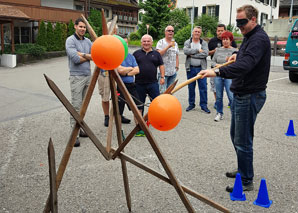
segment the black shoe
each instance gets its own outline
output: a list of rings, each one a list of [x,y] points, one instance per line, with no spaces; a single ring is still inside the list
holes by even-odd
[[[236,170],[231,172],[226,172],[226,177],[231,178],[236,178],[236,174],[239,172]]]
[[[201,108],[202,111],[208,114],[210,114],[210,110],[206,107],[207,108]]]
[[[189,105],[186,109],[187,112],[190,111],[195,108],[195,105]]]
[[[79,138],[77,138],[75,143],[74,146],[75,147],[79,147],[80,145],[80,143]]]
[[[109,115],[105,115],[104,122],[104,126],[108,127],[109,123]]]
[[[251,191],[255,188],[254,187],[253,183],[251,183],[247,185],[243,185],[243,191]],[[227,186],[226,189],[227,192],[233,192],[233,187]]]
[[[128,124],[132,121],[131,120],[126,118],[123,116],[121,116],[121,122],[127,124]]]
[[[88,137],[88,136],[81,128],[79,135],[79,137]]]

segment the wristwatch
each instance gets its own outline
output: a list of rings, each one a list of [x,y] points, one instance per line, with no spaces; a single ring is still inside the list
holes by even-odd
[[[217,68],[213,71],[215,72],[216,76],[220,76],[220,72],[219,68]]]
[[[84,52],[83,56],[85,59],[86,54]]]
[[[166,77],[162,76],[160,77],[164,79]]]

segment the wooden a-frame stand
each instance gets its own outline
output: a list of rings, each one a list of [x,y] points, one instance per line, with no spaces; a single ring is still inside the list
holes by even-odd
[[[70,136],[56,175],[55,170],[54,149],[50,138],[49,147],[49,158],[50,184],[51,182],[50,192],[43,212],[58,212],[57,195],[57,191],[60,185],[79,131],[81,127],[106,160],[109,160],[119,158],[121,162],[124,185],[125,192],[128,210],[131,211],[131,199],[127,172],[126,161],[140,168],[158,178],[172,185],[175,189],[188,212],[195,212],[195,211],[185,193],[187,193],[216,209],[223,212],[230,212],[229,210],[204,196],[180,184],[162,153],[159,147],[147,125],[146,126],[147,114],[143,118],[116,70],[110,70],[109,74],[112,102],[112,106],[108,130],[107,145],[105,148],[87,124],[83,120],[93,92],[100,70],[97,66],[94,71],[85,97],[79,113],[78,113],[51,79],[44,75],[48,84],[51,89],[76,121],[76,124]],[[148,141],[163,167],[168,177],[167,177],[124,153],[124,148],[139,130],[143,130]],[[118,105],[118,100],[115,83],[117,84],[124,96],[127,103],[131,109],[138,123],[124,141],[123,140],[121,132],[121,122]],[[116,23],[117,17],[114,18],[108,32],[105,17],[102,9],[102,27],[103,35],[111,34]],[[115,119],[116,131],[119,148],[115,149],[111,148],[111,139],[113,124],[113,119]],[[189,83],[191,79],[174,89],[177,81],[168,88],[165,93],[172,94],[176,91]],[[83,15],[81,15],[87,27],[89,33],[94,41],[97,37],[95,33]],[[200,76],[194,78],[193,81],[199,78]]]

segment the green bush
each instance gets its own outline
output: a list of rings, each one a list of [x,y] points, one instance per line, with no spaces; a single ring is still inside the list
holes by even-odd
[[[42,46],[38,45],[31,45],[33,46],[29,46],[27,50],[27,53],[34,56],[40,56],[46,52],[46,48]]]
[[[184,45],[184,42],[191,37],[191,25],[188,25],[186,26],[177,32],[174,37],[176,42],[181,46]]]
[[[68,28],[67,37],[73,35],[75,33],[74,24],[72,20],[70,20],[68,24],[67,30]]]
[[[133,32],[129,34],[129,38],[131,41],[140,40],[141,38],[141,37],[138,31],[137,32]]]
[[[39,28],[37,38],[37,44],[45,47],[47,46],[47,38],[46,25],[44,21],[42,20],[40,25]]]
[[[39,56],[46,52],[46,48],[42,46],[37,44],[28,43],[26,44],[16,44],[15,47],[15,54],[29,54],[35,56]],[[10,54],[11,54],[11,45],[5,45],[5,52],[3,53]]]

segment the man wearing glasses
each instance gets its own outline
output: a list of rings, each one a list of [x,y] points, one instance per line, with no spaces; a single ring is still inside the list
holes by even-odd
[[[270,41],[268,36],[257,22],[258,16],[258,10],[250,5],[245,5],[237,9],[236,23],[244,37],[243,41],[237,54],[232,55],[229,60],[235,60],[237,61],[229,66],[214,70],[204,70],[199,73],[206,77],[213,77],[218,76],[232,79],[231,91],[234,93],[234,97],[231,108],[232,115],[230,131],[231,139],[237,155],[238,168],[231,172],[227,172],[226,176],[230,178],[235,178],[237,171],[241,176],[243,188],[244,192],[253,190],[253,178],[254,174],[253,165],[253,146],[254,126],[257,115],[264,105],[266,98],[266,85],[268,81],[270,67],[271,51]],[[233,188],[228,186],[226,189],[228,192],[232,192]]]
[[[156,46],[157,51],[161,54],[164,63],[165,71],[165,82],[163,85],[159,84],[159,87],[160,93],[164,93],[165,90],[175,81],[177,74],[176,72],[179,70],[179,58],[178,56],[179,52],[178,45],[174,40],[174,30],[173,26],[168,25],[165,29],[165,38],[159,40]],[[161,75],[159,71],[158,78],[159,76],[159,83],[160,81]]]
[[[202,28],[199,26],[195,26],[192,32],[192,37],[186,41],[185,40],[183,51],[186,56],[186,60],[185,65],[187,73],[187,79],[193,78],[202,70],[207,69],[207,62],[206,58],[208,57],[208,46],[207,42],[200,38],[202,33]],[[209,114],[210,110],[207,107],[207,82],[206,78],[204,79],[197,79],[199,89],[200,97],[200,106],[202,111]],[[186,110],[187,112],[195,108],[195,94],[196,80],[188,85],[188,99],[189,105]]]

